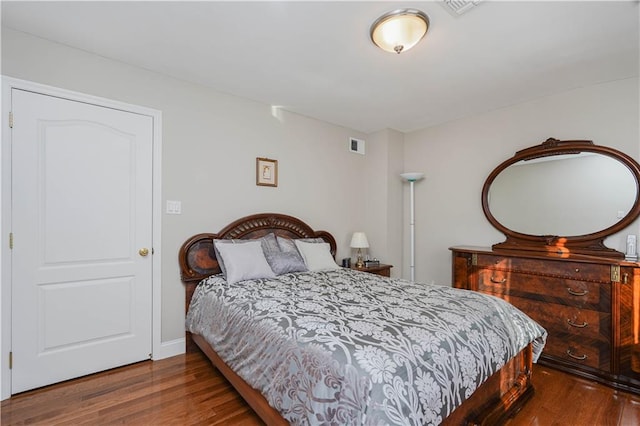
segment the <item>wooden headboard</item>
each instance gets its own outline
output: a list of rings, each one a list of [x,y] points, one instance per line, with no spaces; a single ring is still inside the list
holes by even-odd
[[[244,217],[235,221],[216,234],[210,233],[203,233],[195,235],[184,242],[179,251],[179,261],[181,280],[185,283],[198,282],[209,276],[221,272],[213,248],[213,239],[256,239],[271,233],[288,238],[321,238],[330,244],[331,252],[335,259],[336,251],[336,243],[334,237],[326,231],[315,231],[304,222],[294,217],[275,213],[261,213]]]
[[[193,236],[186,240],[180,248],[178,256],[181,280],[185,284],[186,298],[185,313],[189,305],[197,284],[203,279],[221,272],[214,250],[213,239],[256,239],[271,233],[288,238],[321,238],[330,245],[331,253],[335,259],[336,251],[336,242],[333,236],[325,231],[315,231],[308,225],[299,219],[291,216],[275,213],[261,213],[244,217],[235,221],[228,225],[218,233],[201,233]],[[190,344],[188,340],[187,344],[189,349]]]

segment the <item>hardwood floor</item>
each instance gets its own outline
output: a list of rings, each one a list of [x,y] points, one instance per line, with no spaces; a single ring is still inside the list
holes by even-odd
[[[150,425],[190,425],[194,424],[221,425],[262,425],[260,421],[226,381],[202,354],[198,352],[153,362],[147,361],[16,395],[1,404],[1,425],[39,424],[44,425],[96,425],[119,424]]]
[[[17,395],[1,403],[1,425],[39,424],[44,425],[97,425],[120,424],[147,425],[262,425],[262,423],[204,356],[198,352],[153,362],[147,361]],[[533,397],[515,417],[507,421],[508,426],[622,425],[640,425],[640,396],[619,391],[545,367],[534,365],[534,381],[536,392]]]
[[[533,375],[533,382],[535,389],[535,394],[515,417],[507,421],[506,426],[563,426],[567,425],[576,426],[603,426],[616,425],[627,426],[640,425],[640,395],[620,391],[546,367],[534,364]]]

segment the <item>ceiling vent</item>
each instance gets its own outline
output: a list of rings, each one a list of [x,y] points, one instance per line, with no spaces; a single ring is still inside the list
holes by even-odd
[[[476,6],[483,0],[445,0],[442,4],[451,14],[455,16],[459,16],[467,12],[475,6]]]

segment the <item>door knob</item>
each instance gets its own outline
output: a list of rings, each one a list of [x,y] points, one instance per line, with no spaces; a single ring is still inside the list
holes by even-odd
[[[146,257],[149,253],[149,249],[145,248],[141,248],[139,251],[139,254],[144,257],[145,255]]]

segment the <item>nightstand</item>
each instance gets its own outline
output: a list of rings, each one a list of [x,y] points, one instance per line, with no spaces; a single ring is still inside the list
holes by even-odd
[[[381,265],[359,268],[358,268],[353,265],[352,265],[351,269],[366,272],[383,276],[388,277],[390,277],[390,269],[394,266],[385,264],[379,264]]]

